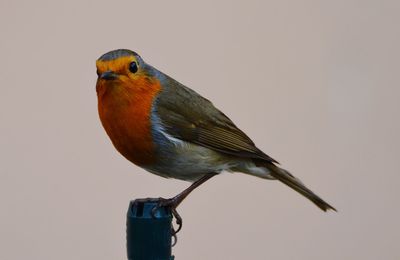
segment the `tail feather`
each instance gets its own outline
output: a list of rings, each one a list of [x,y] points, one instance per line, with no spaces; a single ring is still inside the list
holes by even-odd
[[[267,163],[269,164],[265,166],[271,171],[271,175],[278,180],[282,182],[301,194],[307,198],[311,201],[322,210],[326,212],[326,211],[330,209],[336,211],[337,211],[334,207],[330,205],[309,189],[298,179],[291,174],[287,171],[271,163]]]

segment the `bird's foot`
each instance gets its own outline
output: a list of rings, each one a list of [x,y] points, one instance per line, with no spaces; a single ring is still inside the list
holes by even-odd
[[[141,199],[140,202],[152,202],[156,204],[151,212],[152,217],[156,219],[157,210],[163,207],[169,209],[171,212],[172,216],[176,219],[176,223],[179,227],[175,230],[172,226],[172,235],[175,240],[173,244],[174,246],[177,242],[177,238],[176,234],[182,229],[183,222],[181,217],[177,211],[177,208],[182,201],[196,188],[217,174],[218,173],[211,173],[205,175],[196,181],[186,189],[174,197],[169,199],[161,198],[155,198]]]
[[[174,198],[164,199],[166,198],[160,198],[156,199],[157,204],[152,210],[152,216],[155,217],[156,211],[160,208],[164,207],[168,208],[171,212],[173,217],[176,219],[176,223],[179,227],[175,230],[173,227],[172,234],[175,238],[175,244],[176,242],[176,234],[181,230],[183,222],[182,218],[177,211],[177,208],[180,202],[176,197],[172,197]]]

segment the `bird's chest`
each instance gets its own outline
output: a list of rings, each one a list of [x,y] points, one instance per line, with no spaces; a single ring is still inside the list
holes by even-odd
[[[107,98],[99,99],[99,113],[102,124],[117,150],[125,157],[132,162],[140,166],[149,165],[155,161],[154,144],[151,133],[151,114],[154,97],[153,95],[137,95],[124,100],[119,99]]]

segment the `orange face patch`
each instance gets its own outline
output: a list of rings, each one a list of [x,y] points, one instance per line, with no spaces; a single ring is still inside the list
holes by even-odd
[[[96,86],[98,97],[98,109],[100,118],[103,125],[112,142],[118,151],[129,160],[134,163],[141,166],[148,165],[154,161],[154,146],[151,133],[151,110],[154,99],[160,91],[161,87],[157,78],[151,78],[141,67],[135,74],[129,71],[129,63],[136,60],[132,55],[109,61],[98,61],[97,66],[99,73],[110,70],[118,74],[118,78],[110,81],[99,79]]]

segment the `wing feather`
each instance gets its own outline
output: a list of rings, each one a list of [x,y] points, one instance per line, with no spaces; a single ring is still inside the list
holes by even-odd
[[[168,87],[163,89],[155,103],[156,112],[159,116],[164,127],[169,135],[182,140],[196,144],[224,153],[236,156],[260,159],[270,162],[278,162],[267,155],[257,148],[252,140],[242,131],[225,115],[216,108],[212,103],[195,92],[170,78],[166,78]]]

